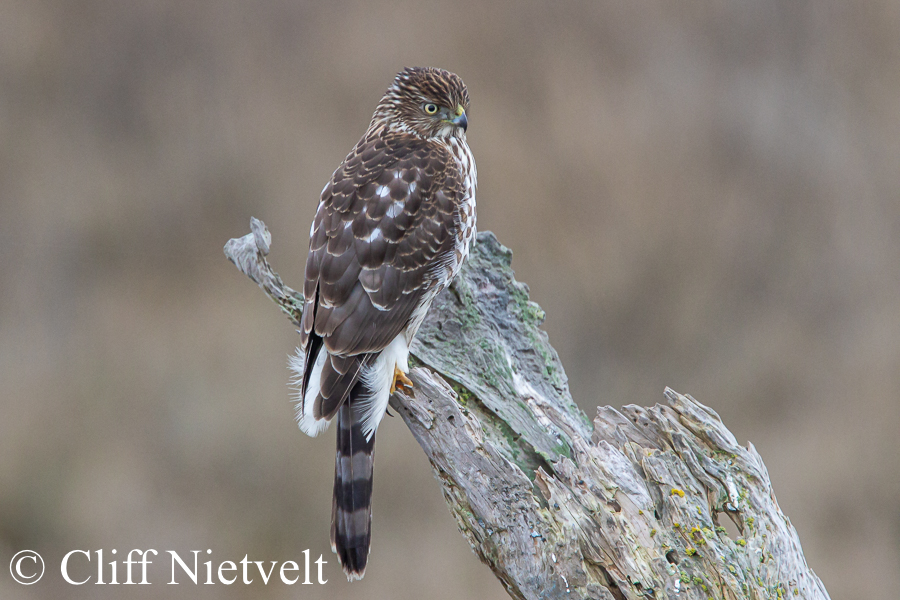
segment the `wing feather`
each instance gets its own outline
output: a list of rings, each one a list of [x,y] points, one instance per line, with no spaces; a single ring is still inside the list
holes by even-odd
[[[314,332],[323,337],[329,352],[346,356],[380,351],[405,327],[434,278],[432,266],[446,254],[453,252],[456,222],[455,211],[462,194],[461,180],[455,161],[442,144],[409,136],[376,136],[359,144],[336,172],[324,190],[314,224],[307,266],[307,287],[318,287],[320,308],[314,320]]]
[[[406,327],[440,276],[442,267],[454,256],[458,222],[457,210],[466,190],[456,162],[445,147],[436,141],[398,135],[381,137],[362,140],[337,170],[323,191],[312,229],[304,289],[306,301],[301,322],[301,348],[307,352],[306,363],[314,359],[309,352],[323,344],[329,354],[319,377],[319,392],[308,412],[312,420],[332,419],[360,377],[360,371]]]

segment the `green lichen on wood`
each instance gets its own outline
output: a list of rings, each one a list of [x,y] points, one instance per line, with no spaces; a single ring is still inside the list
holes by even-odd
[[[506,351],[499,345],[488,338],[480,338],[477,343],[483,352],[485,357],[490,358],[482,366],[483,368],[479,371],[478,376],[482,377],[488,385],[499,390],[512,390],[513,386],[513,370]]]
[[[470,400],[474,398],[474,395],[466,388],[460,384],[456,383],[449,379],[448,382],[457,394],[457,399],[461,405],[466,406]]]
[[[519,467],[529,480],[534,482],[536,469],[542,468],[547,472],[552,472],[552,468],[544,457],[533,447],[510,427],[508,423],[491,410],[470,390],[460,383],[448,378],[444,378],[456,394],[463,414],[467,415],[471,412],[476,420],[481,423],[481,429],[485,436],[485,442],[490,443],[509,461]]]
[[[470,330],[475,328],[481,323],[482,319],[481,315],[478,311],[474,297],[468,284],[463,278],[457,278],[450,287],[449,292],[453,294],[459,303],[460,309],[456,312],[455,316],[464,330]]]
[[[457,382],[477,396],[481,402],[504,421],[548,463],[572,455],[571,445],[566,428],[546,430],[547,424],[536,419],[534,407],[522,401],[536,397],[546,397],[567,406],[575,421],[575,430],[582,432],[590,432],[590,420],[575,405],[568,391],[564,370],[545,333],[539,327],[543,319],[543,310],[528,299],[527,286],[516,281],[510,266],[512,253],[500,244],[491,233],[481,233],[458,277],[448,290],[438,296],[421,327],[411,349],[412,354],[447,379]]]

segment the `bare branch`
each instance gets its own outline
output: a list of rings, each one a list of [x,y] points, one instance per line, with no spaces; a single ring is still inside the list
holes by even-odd
[[[251,217],[251,233],[239,238],[233,238],[226,243],[224,250],[226,257],[243,273],[252,279],[281,309],[296,327],[300,327],[303,303],[302,294],[285,285],[280,277],[269,265],[266,259],[271,245],[271,235],[266,226],[261,220]]]

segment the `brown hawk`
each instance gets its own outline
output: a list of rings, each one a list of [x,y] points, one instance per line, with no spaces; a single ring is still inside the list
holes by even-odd
[[[398,74],[377,107],[367,131],[325,185],[311,229],[309,253],[306,264],[300,347],[290,363],[297,386],[297,419],[301,430],[315,437],[337,417],[337,442],[331,537],[332,547],[349,579],[360,579],[365,572],[370,544],[374,436],[396,386],[409,387],[408,349],[435,296],[442,291],[459,271],[475,233],[476,166],[466,141],[468,89],[457,75],[437,68],[408,68]]]

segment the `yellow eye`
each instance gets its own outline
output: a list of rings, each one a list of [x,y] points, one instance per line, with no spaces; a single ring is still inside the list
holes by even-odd
[[[424,109],[427,114],[432,115],[436,114],[438,112],[438,108],[435,104],[431,103],[428,103],[424,105]]]

